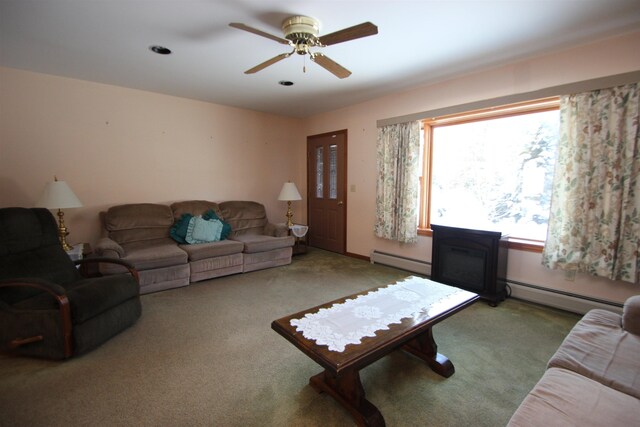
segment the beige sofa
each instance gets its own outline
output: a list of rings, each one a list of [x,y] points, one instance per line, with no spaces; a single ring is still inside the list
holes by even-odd
[[[233,201],[220,203],[198,200],[175,202],[170,205],[146,203],[113,206],[101,214],[104,235],[97,244],[95,251],[98,255],[124,259],[133,264],[139,272],[141,294],[184,286],[194,282],[232,274],[289,264],[291,260],[294,238],[288,235],[288,229],[284,224],[276,225],[269,222],[263,205],[255,202]],[[170,228],[185,214],[199,216],[212,209],[218,217],[232,226],[232,232],[228,239],[208,243],[180,244],[170,236]],[[99,267],[102,274],[120,273],[119,268],[105,264]]]
[[[548,363],[548,368],[543,376],[524,400],[512,417],[508,426],[627,426],[640,426],[640,294],[628,299],[625,303],[622,316],[608,311],[597,309],[591,310],[576,324]]]

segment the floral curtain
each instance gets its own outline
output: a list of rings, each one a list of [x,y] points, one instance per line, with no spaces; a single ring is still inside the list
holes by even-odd
[[[386,126],[378,129],[377,150],[377,185],[375,235],[387,239],[396,240],[400,242],[413,243],[417,241],[417,227],[419,180],[420,122],[416,121]]]
[[[616,280],[635,282],[639,269],[640,233],[640,191],[639,82],[619,87],[561,97],[561,127],[547,239],[543,254],[543,265],[548,267],[583,272]]]

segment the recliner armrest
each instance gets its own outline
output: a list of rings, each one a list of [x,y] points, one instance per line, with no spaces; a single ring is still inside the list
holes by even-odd
[[[70,357],[72,353],[72,332],[71,309],[68,297],[65,289],[59,285],[49,281],[37,278],[17,278],[0,281],[0,287],[26,287],[35,288],[47,292],[55,298],[59,306],[60,311],[61,329],[63,344],[63,353],[65,358]],[[7,346],[11,349],[42,340],[42,334],[30,337],[21,337],[13,339]]]
[[[135,268],[132,263],[128,262],[128,261],[115,258],[103,257],[91,257],[75,261],[75,264],[81,266],[88,264],[97,263],[107,263],[116,264],[124,266],[139,284],[139,273]]]
[[[17,278],[11,279],[0,280],[0,287],[24,287],[35,288],[49,293],[57,298],[62,296],[66,296],[66,290],[62,286],[46,280],[37,278]]]
[[[125,256],[124,248],[116,242],[108,237],[104,237],[97,242],[95,250],[97,254],[106,257],[117,258],[121,258]]]
[[[622,321],[622,325],[623,329],[635,335],[640,335],[640,295],[637,295],[630,297],[625,301],[623,309]]]

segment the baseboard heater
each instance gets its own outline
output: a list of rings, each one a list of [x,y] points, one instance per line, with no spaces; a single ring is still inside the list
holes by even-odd
[[[556,290],[520,282],[506,280],[511,290],[511,297],[576,313],[583,314],[592,309],[597,308],[604,309],[618,313],[622,313],[622,304],[575,294],[563,291]]]
[[[406,257],[375,250],[370,253],[370,262],[389,266],[405,270],[427,276],[430,276],[431,272],[431,264],[424,261],[414,259]]]

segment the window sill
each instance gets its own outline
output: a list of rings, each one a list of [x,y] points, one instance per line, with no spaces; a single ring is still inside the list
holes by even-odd
[[[544,242],[542,241],[524,239],[516,238],[507,238],[508,246],[509,249],[525,251],[538,253],[542,253],[544,246]],[[423,236],[431,237],[433,234],[432,229],[420,228],[418,230],[418,235]]]

